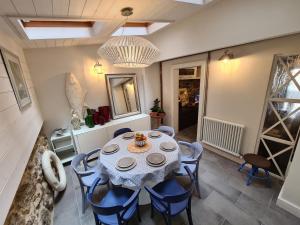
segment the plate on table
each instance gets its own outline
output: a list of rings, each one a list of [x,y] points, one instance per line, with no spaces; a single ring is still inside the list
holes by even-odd
[[[157,138],[161,137],[161,132],[157,131],[152,131],[147,135],[151,138]]]
[[[116,169],[123,171],[125,171],[133,169],[136,165],[137,164],[135,159],[130,157],[125,157],[118,160],[118,161],[116,165]]]
[[[173,151],[177,149],[177,145],[173,142],[162,142],[160,145],[160,149],[164,151]]]
[[[147,163],[151,166],[159,166],[163,165],[166,161],[166,159],[165,155],[164,155],[160,153],[153,153],[149,154],[146,158]]]
[[[124,133],[122,136],[123,139],[130,139],[134,138],[135,134],[134,132],[126,132],[128,133]]]
[[[119,146],[116,144],[112,144],[103,148],[103,154],[112,154],[118,151],[119,150]]]

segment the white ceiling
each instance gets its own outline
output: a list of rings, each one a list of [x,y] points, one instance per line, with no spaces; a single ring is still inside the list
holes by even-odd
[[[178,21],[197,12],[204,6],[180,2],[173,0],[0,0],[0,16],[34,17],[76,19],[95,19],[105,21],[106,24],[105,31],[95,38],[83,39],[40,40],[31,40],[22,39],[21,42],[24,48],[36,48],[62,46],[94,44],[101,44],[124,22],[124,18],[121,16],[120,11],[123,7],[127,7],[129,6],[134,8],[134,12],[132,16],[130,16],[129,21]],[[16,37],[17,37],[17,33],[13,32]],[[207,0],[207,2],[212,2],[212,0]]]

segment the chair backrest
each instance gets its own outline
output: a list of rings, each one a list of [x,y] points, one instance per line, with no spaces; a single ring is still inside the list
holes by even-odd
[[[77,155],[72,159],[71,164],[71,166],[74,171],[77,175],[77,177],[80,173],[79,166],[80,166],[82,162],[83,164],[86,156],[86,154],[82,153],[81,153]]]
[[[163,196],[163,198],[161,199],[156,199],[167,203],[168,204],[167,206],[165,205],[166,208],[170,207],[170,203],[176,203],[181,202],[185,200],[188,200],[192,195],[192,194],[194,187],[195,183],[195,179],[194,176],[190,170],[186,165],[185,167],[184,167],[188,174],[190,178],[190,185],[189,187],[184,193],[176,195],[171,195]],[[155,192],[154,190],[148,187],[145,187],[146,189],[147,190],[153,198],[157,198],[151,194],[151,192]],[[149,188],[151,191],[149,192]]]
[[[87,195],[87,199],[90,204],[92,207],[94,214],[99,215],[111,215],[116,214],[120,225],[122,220],[122,219],[128,208],[129,209],[134,204],[138,205],[138,198],[140,191],[140,189],[135,191],[128,200],[127,202],[122,205],[113,205],[109,207],[105,207],[101,206],[101,201],[98,203],[94,203],[93,199],[95,188],[99,182],[100,178],[99,178],[94,181],[94,182]],[[113,187],[120,189],[121,192],[123,188],[119,187]]]
[[[195,178],[190,169],[186,166],[184,167],[188,174],[190,178],[190,184],[187,190],[183,193],[178,195],[166,196],[162,200],[168,203],[174,203],[181,202],[185,200],[189,199],[189,197],[193,195],[192,194],[194,188],[195,182]]]
[[[175,131],[173,127],[167,126],[161,126],[156,129],[154,130],[161,131],[163,133],[165,133],[174,138],[175,136]]]
[[[133,131],[129,128],[122,128],[120,129],[119,129],[114,132],[114,137],[113,135],[114,138],[120,135],[128,132],[132,132]]]
[[[203,150],[203,146],[198,142],[193,142],[191,145],[191,146],[193,150],[193,154],[192,156],[193,158],[198,160],[199,161],[202,157]]]

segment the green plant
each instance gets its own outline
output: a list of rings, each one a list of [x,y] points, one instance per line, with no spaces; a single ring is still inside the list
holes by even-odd
[[[153,112],[159,112],[160,108],[161,109],[159,105],[160,101],[159,102],[158,98],[154,100],[154,104],[152,108],[150,110]]]

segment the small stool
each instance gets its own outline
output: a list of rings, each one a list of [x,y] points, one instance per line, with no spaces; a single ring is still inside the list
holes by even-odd
[[[239,171],[241,171],[247,163],[251,165],[252,167],[252,169],[248,172],[247,176],[247,180],[246,184],[247,186],[251,184],[253,178],[267,180],[269,188],[270,186],[271,188],[271,181],[269,173],[269,169],[271,166],[271,162],[262,156],[254,154],[245,154],[242,158],[246,161],[239,167]],[[265,176],[257,176],[258,173],[260,168],[264,170],[265,174]]]

